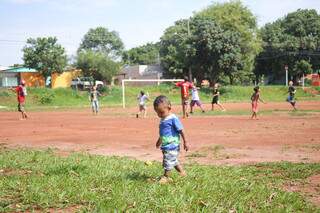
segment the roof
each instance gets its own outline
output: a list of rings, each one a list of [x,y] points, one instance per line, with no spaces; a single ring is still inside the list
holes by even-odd
[[[9,69],[9,67],[1,66],[0,64],[0,71]]]
[[[13,73],[31,73],[38,72],[34,69],[25,67],[11,67],[9,68],[1,71],[4,71],[2,72]]]

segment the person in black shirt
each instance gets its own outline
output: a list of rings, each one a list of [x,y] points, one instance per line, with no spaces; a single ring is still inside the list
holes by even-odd
[[[217,82],[215,85],[214,83],[213,94],[213,98],[211,103],[212,105],[212,111],[214,111],[214,104],[218,105],[221,109],[222,111],[226,111],[226,109],[220,104],[219,99],[220,94],[219,90],[218,86],[219,88],[219,84]]]
[[[287,101],[291,104],[295,111],[296,110],[297,110],[296,106],[294,105],[296,105],[295,96],[294,98],[296,91],[295,87],[293,87],[293,82],[291,81],[290,80],[289,85],[288,91],[289,95],[287,99]]]

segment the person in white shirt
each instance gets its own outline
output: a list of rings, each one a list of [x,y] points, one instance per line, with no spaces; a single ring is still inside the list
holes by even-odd
[[[139,111],[136,115],[136,118],[139,118],[139,116],[143,111],[143,116],[145,119],[147,112],[146,101],[149,101],[148,95],[145,94],[144,91],[141,91],[137,98],[137,99],[139,103],[138,106],[139,104]]]
[[[202,106],[202,104],[199,97],[198,91],[196,86],[193,86],[191,91],[192,93],[192,99],[190,105],[190,114],[194,113],[193,112],[193,108],[195,105],[199,106],[203,113],[205,112],[205,111]]]

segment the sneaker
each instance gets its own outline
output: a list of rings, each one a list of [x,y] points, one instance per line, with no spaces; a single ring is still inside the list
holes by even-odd
[[[193,112],[190,112],[190,114],[193,114]]]
[[[205,113],[204,109],[202,112],[203,113]]]

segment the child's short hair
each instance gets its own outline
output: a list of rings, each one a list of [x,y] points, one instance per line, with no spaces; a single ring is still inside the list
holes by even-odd
[[[144,91],[140,91],[140,94],[143,95],[145,94]]]
[[[255,86],[257,87],[254,87],[254,91],[257,92],[258,92],[259,88],[259,86]]]
[[[189,81],[189,78],[186,76],[184,76],[184,81]]]
[[[159,105],[163,103],[163,104],[167,104],[171,109],[171,103],[169,99],[165,96],[163,95],[161,95],[157,97],[156,98],[153,103],[154,108],[158,107]]]

